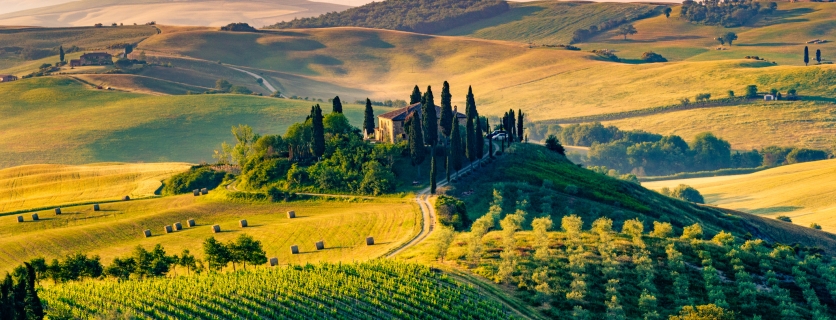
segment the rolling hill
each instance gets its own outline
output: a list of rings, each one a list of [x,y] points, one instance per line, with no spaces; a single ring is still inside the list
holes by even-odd
[[[821,225],[823,230],[836,233],[836,221],[834,217],[835,206],[833,200],[836,187],[832,181],[836,171],[836,160],[825,160],[784,166],[750,174],[733,176],[686,179],[643,183],[647,188],[658,189],[665,187],[672,188],[680,184],[690,185],[700,191],[707,203],[722,207],[770,217],[789,216],[795,224],[806,226],[815,223]]]
[[[127,25],[142,24],[153,21],[160,24],[204,26],[220,26],[235,22],[245,22],[258,27],[299,17],[310,17],[334,11],[340,11],[350,8],[342,5],[302,0],[284,0],[280,1],[206,0],[169,1],[157,0],[112,0],[104,1],[83,0],[7,13],[0,15],[0,25],[59,27],[76,26],[92,26],[97,23],[109,24],[114,23],[122,23]]]

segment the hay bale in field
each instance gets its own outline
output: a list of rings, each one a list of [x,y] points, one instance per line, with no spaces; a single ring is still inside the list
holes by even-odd
[[[175,231],[180,231],[184,228],[182,228],[182,224],[179,222],[177,222],[172,225],[172,226]]]
[[[96,211],[100,211],[100,207],[99,204],[94,204],[93,206],[93,210]]]
[[[202,188],[200,191],[202,195],[207,195],[208,193],[208,189],[206,188]]]
[[[190,227],[190,228],[195,226],[196,224],[194,219],[191,219],[187,220],[187,226]]]
[[[319,250],[323,250],[324,248],[324,241],[321,240],[321,241],[315,243],[316,249]]]
[[[248,223],[247,220],[241,220],[239,221],[240,227],[244,228],[248,227]]]
[[[55,210],[54,210],[56,215],[61,215],[62,213],[61,208],[55,208]]]
[[[213,233],[217,233],[221,232],[221,229],[219,225],[213,225],[212,227]]]
[[[166,234],[174,232],[173,231],[172,226],[168,225],[166,225],[165,227],[164,225],[164,230]]]
[[[271,258],[270,257],[269,262],[270,266],[274,266],[278,265],[278,259],[275,257]]]
[[[37,213],[35,213],[31,215],[33,221],[38,221],[39,219],[39,217]]]
[[[122,200],[125,201],[129,201],[130,199],[130,197],[128,196],[124,196]]]
[[[193,195],[195,196],[199,196],[200,195],[200,191],[198,189],[194,189],[193,191]]]
[[[370,236],[366,238],[366,244],[370,246],[373,245],[374,245],[375,241],[374,243],[374,238]]]
[[[143,231],[144,237],[146,238],[151,237],[152,233],[151,234],[151,230],[147,229]]]
[[[288,218],[291,219],[296,218],[296,216],[295,211],[288,211],[287,214]]]
[[[20,223],[24,222],[24,217],[22,216],[18,216],[17,218],[17,222]]]
[[[297,245],[294,245],[290,247],[292,255],[293,254],[298,254],[299,252],[299,250]]]

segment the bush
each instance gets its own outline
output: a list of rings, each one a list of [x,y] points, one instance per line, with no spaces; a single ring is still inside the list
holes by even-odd
[[[790,217],[781,215],[783,216],[779,216],[775,219],[782,221],[791,223],[792,221]]]
[[[819,224],[815,223],[812,223],[810,226],[810,228],[818,230],[821,230],[822,228]]]
[[[458,199],[450,196],[442,195],[436,199],[435,206],[439,222],[444,225],[451,226],[458,231],[465,230],[468,226],[470,222],[468,218],[465,203]]]
[[[574,185],[567,185],[564,190],[565,193],[569,194],[574,195],[578,194],[578,187]]]
[[[558,153],[558,154],[565,155],[565,150],[555,135],[549,135],[545,142],[545,145],[547,149]]]
[[[221,31],[228,31],[249,32],[256,32],[257,30],[253,27],[252,27],[247,23],[231,23],[227,25],[220,28]]]
[[[162,192],[165,195],[172,195],[190,193],[195,189],[199,189],[203,188],[212,189],[216,188],[223,181],[225,174],[224,172],[216,171],[209,167],[205,166],[194,166],[189,171],[172,176],[166,183]]]
[[[642,55],[641,59],[647,62],[652,62],[650,63],[659,62],[667,62],[667,59],[662,56],[662,55],[652,52],[644,52]]]
[[[290,161],[284,158],[276,158],[263,161],[249,161],[242,169],[242,179],[248,187],[255,188],[259,188],[270,182],[285,178],[291,166]]]
[[[671,192],[671,197],[677,198],[683,200],[696,203],[704,203],[704,199],[699,191],[687,185],[681,184],[675,188]]]
[[[786,162],[789,164],[799,163],[806,162],[823,160],[827,159],[828,155],[825,151],[818,150],[804,149],[793,149],[786,157]]]

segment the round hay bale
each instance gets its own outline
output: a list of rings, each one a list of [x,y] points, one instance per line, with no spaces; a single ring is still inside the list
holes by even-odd
[[[182,228],[182,224],[179,222],[177,222],[172,225],[172,226],[175,231],[180,231],[184,228]]]
[[[193,191],[193,195],[195,196],[199,196],[200,195],[200,191],[198,189],[194,189]]]
[[[54,210],[56,215],[61,215],[62,213],[61,208],[55,208],[55,210]]]
[[[93,206],[93,210],[96,211],[100,211],[100,205],[98,204],[94,204]]]
[[[241,228],[245,228],[248,227],[248,223],[247,220],[240,220],[239,223]]]
[[[294,254],[298,254],[299,252],[298,246],[297,245],[293,245],[289,248],[291,249],[291,253]]]
[[[207,188],[202,188],[200,191],[202,195],[207,195],[209,191],[208,190]]]
[[[295,211],[288,211],[287,214],[288,218],[291,219],[296,218],[296,216]]]
[[[130,199],[130,197],[128,196],[124,196],[122,200],[125,201],[129,201]]]
[[[374,243],[374,238],[370,236],[366,238],[366,244],[370,246],[373,245],[374,245],[375,241]]]
[[[35,213],[31,215],[33,221],[38,221],[39,219],[39,217],[37,213]]]
[[[269,259],[269,262],[270,266],[277,266],[278,264],[278,259],[275,257],[273,257]]]
[[[217,233],[221,232],[221,229],[219,225],[213,225],[212,228],[213,233]]]
[[[24,222],[24,217],[22,216],[17,216],[17,222],[20,223]]]
[[[144,237],[146,238],[151,237],[152,233],[151,234],[151,230],[147,229],[143,231]]]
[[[195,221],[194,219],[190,219],[188,220],[187,221],[187,226],[191,228],[191,227],[195,227],[196,225]]]
[[[164,225],[164,230],[166,234],[168,233],[172,233],[173,231],[172,226],[168,225],[166,225],[165,227]]]
[[[324,241],[321,240],[321,241],[315,243],[316,249],[319,250],[323,250],[325,248],[324,245]]]

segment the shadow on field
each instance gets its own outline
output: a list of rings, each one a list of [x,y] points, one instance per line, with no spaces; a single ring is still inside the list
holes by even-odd
[[[760,47],[787,46],[798,45],[801,43],[753,43],[749,44],[735,44],[735,46],[742,47]]]
[[[621,36],[617,39],[608,39],[599,41],[602,43],[618,44],[631,43],[651,43],[668,41],[689,40],[702,39],[706,37],[691,35],[684,35],[682,36],[664,36],[651,39],[630,39],[624,40]]]
[[[743,211],[758,215],[770,214],[781,213],[791,212],[802,208],[804,207],[792,206],[777,206],[773,207],[770,207],[751,210],[743,210]]]
[[[764,17],[764,19],[760,19],[753,23],[748,26],[755,27],[761,27],[779,24],[798,22],[806,22],[810,19],[793,19],[796,17],[816,11],[815,9],[809,8],[795,8],[788,10],[778,10],[770,17]]]

